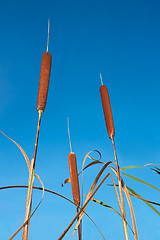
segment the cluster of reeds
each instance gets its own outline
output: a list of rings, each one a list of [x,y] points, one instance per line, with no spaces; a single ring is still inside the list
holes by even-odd
[[[22,240],[28,240],[30,219],[36,211],[41,203],[45,191],[46,191],[59,196],[75,205],[77,213],[71,222],[58,239],[62,239],[66,234],[73,224],[77,221],[74,228],[73,235],[78,228],[78,239],[82,240],[82,229],[81,227],[83,215],[88,216],[95,225],[98,228],[92,219],[87,215],[86,210],[89,202],[93,201],[106,207],[109,208],[119,214],[122,219],[125,240],[129,240],[128,233],[128,227],[129,225],[126,217],[124,195],[126,197],[130,210],[132,222],[134,239],[138,240],[138,233],[136,223],[135,215],[130,197],[130,195],[135,197],[143,201],[157,213],[160,214],[153,206],[154,205],[160,206],[160,204],[143,198],[140,195],[130,188],[126,186],[122,178],[122,174],[134,180],[149,186],[159,191],[156,187],[133,176],[132,176],[121,171],[131,168],[138,167],[140,166],[132,166],[120,168],[118,162],[115,146],[115,140],[114,142],[115,132],[110,101],[107,87],[103,83],[101,74],[100,73],[101,82],[100,91],[106,126],[108,135],[112,142],[114,154],[114,161],[105,162],[101,161],[101,154],[98,150],[93,150],[98,153],[100,157],[99,159],[94,159],[91,155],[92,151],[88,152],[85,157],[82,164],[82,170],[79,174],[77,168],[76,155],[72,150],[69,127],[69,119],[68,122],[68,131],[70,146],[70,152],[68,156],[68,160],[70,173],[70,178],[66,179],[63,185],[66,183],[71,182],[72,192],[74,202],[59,194],[50,190],[44,188],[43,183],[38,175],[35,174],[35,167],[38,142],[41,118],[42,114],[45,109],[47,98],[50,75],[51,67],[51,55],[48,51],[49,33],[49,22],[48,25],[48,31],[47,52],[44,53],[42,57],[39,85],[37,104],[37,110],[39,115],[38,120],[34,154],[33,159],[30,161],[27,155],[20,145],[8,137],[1,131],[1,133],[18,146],[22,153],[27,163],[29,172],[29,177],[28,186],[13,186],[1,187],[0,190],[8,188],[28,188],[24,223],[18,229],[9,239],[13,239],[23,228]],[[94,196],[99,189],[106,181],[109,177],[111,178],[113,187],[115,191],[120,211],[120,214],[112,207],[102,202],[95,199]],[[81,173],[83,182],[83,171],[96,164],[101,164],[102,168],[94,179],[94,180],[83,204],[83,187],[82,190],[82,197],[80,197],[79,176]],[[32,193],[33,189],[38,189],[43,191],[42,198],[35,210],[31,214],[32,198]],[[34,177],[38,178],[42,186],[41,188],[33,186]],[[91,158],[91,162],[85,166],[86,158]],[[156,167],[152,169],[160,175],[160,169]],[[103,239],[105,238],[99,229],[98,229]],[[101,180],[102,174],[104,174],[103,178]],[[143,167],[147,168],[149,165]],[[109,170],[106,174],[106,170]],[[112,176],[115,175],[115,178]]]

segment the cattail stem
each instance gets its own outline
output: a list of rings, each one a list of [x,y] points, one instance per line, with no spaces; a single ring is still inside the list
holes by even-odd
[[[78,227],[78,234],[79,240],[82,240],[82,220]],[[77,214],[79,210],[77,206]],[[79,219],[79,215],[77,218],[77,222]]]
[[[121,212],[123,223],[124,232],[125,236],[125,240],[128,240],[128,232],[127,227],[126,216],[125,211],[124,200],[123,196],[122,183],[121,177],[120,170],[118,163],[118,161],[116,151],[114,139],[113,137],[111,138],[114,152],[115,161],[117,172],[119,187],[120,196],[121,202]]]
[[[33,168],[35,168],[36,157],[37,153],[38,141],[39,137],[40,125],[41,121],[42,111],[39,111],[39,115],[37,127],[37,131],[35,145],[34,153],[34,157],[33,160],[34,158]]]
[[[30,215],[31,211],[32,194],[32,190],[34,178],[33,162],[33,158],[31,163],[29,177],[28,189],[27,196],[26,205],[25,218],[24,222],[26,222]],[[24,225],[23,231],[22,240],[28,240],[29,224],[29,220],[25,226]]]
[[[42,112],[40,110],[39,112],[39,116],[38,120],[37,131],[35,145],[34,154],[34,158],[32,160],[30,169],[28,189],[26,204],[25,218],[24,222],[27,221],[27,220],[30,216],[31,211],[32,197],[33,188],[34,176],[35,166],[37,151],[39,135],[40,125],[41,120],[41,116]],[[28,223],[24,226],[23,231],[22,240],[28,240],[29,226],[29,220]]]

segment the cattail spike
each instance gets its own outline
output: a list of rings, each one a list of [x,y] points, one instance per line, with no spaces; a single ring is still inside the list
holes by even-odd
[[[103,108],[105,120],[108,134],[110,139],[113,139],[115,135],[114,123],[113,120],[111,107],[109,97],[108,91],[106,86],[105,85],[101,85],[100,88],[101,97],[102,101]]]
[[[80,192],[79,188],[78,173],[77,168],[76,157],[75,153],[71,152],[71,154],[70,152],[68,156],[69,166],[70,174],[72,189],[72,191],[74,202],[76,205],[76,206],[80,206]]]
[[[51,67],[51,58],[52,58],[50,53],[49,52],[45,52],[42,56],[41,67],[39,83],[38,95],[37,104],[37,109],[38,113],[40,111],[44,112],[46,106],[48,91],[50,75]]]
[[[34,178],[34,174],[36,158],[38,145],[39,134],[40,128],[41,116],[45,109],[47,98],[49,82],[50,77],[51,63],[51,55],[48,51],[49,39],[49,35],[50,23],[48,18],[48,33],[47,48],[47,52],[45,52],[42,56],[41,67],[39,83],[38,95],[37,102],[37,110],[39,114],[37,129],[36,139],[35,144],[34,154],[33,161],[33,166],[32,171],[30,170],[29,186],[28,191],[26,204],[26,208],[25,221],[30,217],[32,200],[32,195]],[[29,220],[28,223],[24,226],[23,231],[22,240],[28,240],[28,234],[29,224]]]

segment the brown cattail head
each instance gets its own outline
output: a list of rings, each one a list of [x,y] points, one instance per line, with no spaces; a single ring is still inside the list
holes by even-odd
[[[50,76],[51,66],[51,54],[47,52],[45,52],[42,56],[41,67],[39,83],[38,95],[37,104],[37,109],[38,113],[39,111],[44,112],[46,105],[48,90]]]
[[[80,204],[80,193],[79,186],[78,175],[77,170],[76,157],[75,153],[71,152],[70,152],[68,156],[69,166],[70,174],[72,189],[73,198],[76,205],[79,206]]]
[[[109,97],[108,91],[106,86],[105,85],[101,85],[100,90],[102,102],[104,114],[107,130],[110,139],[114,138],[115,134],[115,132],[113,120],[111,108]]]

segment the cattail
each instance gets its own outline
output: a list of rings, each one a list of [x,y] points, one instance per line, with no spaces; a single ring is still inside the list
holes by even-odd
[[[51,55],[49,52],[48,54],[49,35],[49,29],[50,23],[48,19],[48,33],[47,48],[47,52],[45,52],[42,56],[41,67],[39,83],[38,97],[37,102],[37,110],[39,114],[37,129],[37,131],[35,145],[32,170],[31,168],[30,172],[28,188],[27,199],[26,204],[25,221],[30,218],[32,199],[32,195],[34,179],[34,174],[36,158],[38,145],[39,134],[40,128],[41,116],[45,109],[47,98],[49,82],[51,67]],[[28,240],[29,226],[30,221],[28,221],[28,223],[24,226],[23,231],[22,240]]]
[[[100,88],[100,90],[102,102],[104,114],[107,130],[109,137],[109,138],[113,139],[115,135],[115,132],[113,120],[111,108],[109,97],[108,91],[106,86],[105,85],[101,85]]]
[[[80,204],[80,193],[79,186],[78,175],[77,168],[76,157],[75,153],[71,152],[70,152],[68,156],[69,166],[70,174],[72,189],[73,198],[76,205],[79,206]]]
[[[44,112],[46,105],[47,98],[48,92],[49,81],[50,77],[51,65],[51,54],[49,52],[45,52],[42,56],[41,67],[39,83],[38,95],[37,104],[37,111],[40,112],[38,111]]]
[[[78,173],[77,168],[76,157],[75,153],[72,152],[72,148],[70,135],[69,124],[69,118],[67,118],[68,129],[68,133],[70,146],[70,152],[68,156],[69,168],[70,172],[70,176],[72,189],[72,193],[74,201],[74,202],[76,205],[77,212],[78,214],[78,209],[80,205],[80,191],[79,186]],[[81,240],[82,235],[81,234],[81,225],[79,225],[78,228],[78,234],[79,240]],[[77,222],[79,218],[78,216],[77,220]]]

